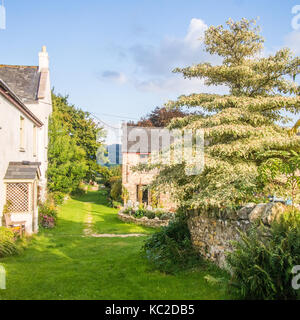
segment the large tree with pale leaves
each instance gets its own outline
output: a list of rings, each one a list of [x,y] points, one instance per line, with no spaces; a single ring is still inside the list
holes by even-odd
[[[259,190],[258,177],[258,167],[266,160],[273,157],[283,157],[287,150],[300,151],[300,136],[290,135],[288,130],[281,125],[289,120],[286,111],[296,115],[300,110],[299,86],[295,81],[300,69],[300,57],[293,57],[289,49],[283,49],[267,57],[263,57],[263,45],[264,41],[254,20],[249,21],[245,19],[235,22],[229,18],[225,26],[211,26],[205,33],[204,43],[207,51],[222,58],[222,65],[213,65],[209,63],[202,63],[181,69],[175,69],[174,72],[183,74],[186,79],[196,78],[205,80],[205,84],[209,86],[225,85],[230,92],[226,95],[197,93],[181,96],[175,101],[170,101],[166,104],[169,108],[196,107],[208,114],[206,118],[193,116],[173,120],[169,127],[174,128],[203,129],[208,144],[205,148],[205,167],[201,174],[188,177],[185,173],[185,163],[160,167],[160,172],[153,184],[158,187],[172,187],[175,197],[181,205],[190,208],[222,208],[239,205],[252,199]]]

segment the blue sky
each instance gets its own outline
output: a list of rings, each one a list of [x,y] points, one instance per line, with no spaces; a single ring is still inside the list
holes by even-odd
[[[159,106],[183,93],[202,92],[211,92],[216,88],[207,88],[199,81],[182,80],[180,76],[170,73],[175,66],[184,66],[208,60],[213,62],[215,58],[207,56],[197,38],[202,34],[206,26],[222,24],[230,17],[234,19],[259,17],[259,23],[266,41],[266,53],[271,53],[284,46],[291,46],[300,55],[300,30],[294,31],[291,25],[293,15],[291,11],[293,6],[300,4],[300,0],[138,0],[87,0],[83,1],[59,0],[45,1],[27,0],[4,0],[7,13],[7,30],[0,30],[0,64],[13,64],[36,65],[38,52],[42,45],[46,45],[50,56],[52,84],[58,93],[69,94],[72,103],[96,114],[103,120],[112,124],[128,118],[136,119],[151,111],[155,106]]]

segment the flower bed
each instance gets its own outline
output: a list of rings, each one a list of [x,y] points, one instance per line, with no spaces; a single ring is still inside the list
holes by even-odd
[[[166,226],[168,225],[170,220],[174,217],[174,213],[166,212],[156,209],[158,210],[147,210],[143,208],[134,209],[132,208],[128,208],[124,209],[124,207],[118,214],[119,219],[125,222],[131,222],[140,225],[151,227],[159,227]]]
[[[55,227],[57,220],[57,210],[55,206],[46,202],[47,203],[40,204],[39,207],[39,225],[44,228],[51,229]]]

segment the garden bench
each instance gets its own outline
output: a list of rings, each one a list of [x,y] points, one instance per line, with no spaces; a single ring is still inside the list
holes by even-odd
[[[11,218],[10,214],[4,214],[5,223],[7,228],[9,228],[15,233],[19,232],[19,234],[21,238],[24,232],[25,235],[25,227],[26,221],[12,221]]]

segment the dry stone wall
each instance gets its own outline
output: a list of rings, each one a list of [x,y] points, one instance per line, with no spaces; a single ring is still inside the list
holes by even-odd
[[[249,203],[237,211],[225,210],[227,211],[216,213],[218,214],[198,213],[197,211],[191,212],[191,216],[188,221],[188,224],[193,244],[199,253],[208,259],[214,262],[221,267],[226,267],[226,252],[232,251],[232,246],[231,242],[240,238],[240,231],[246,231],[255,221],[260,220],[266,225],[269,226],[271,222],[284,212],[286,208],[282,203],[266,203],[259,204]]]

